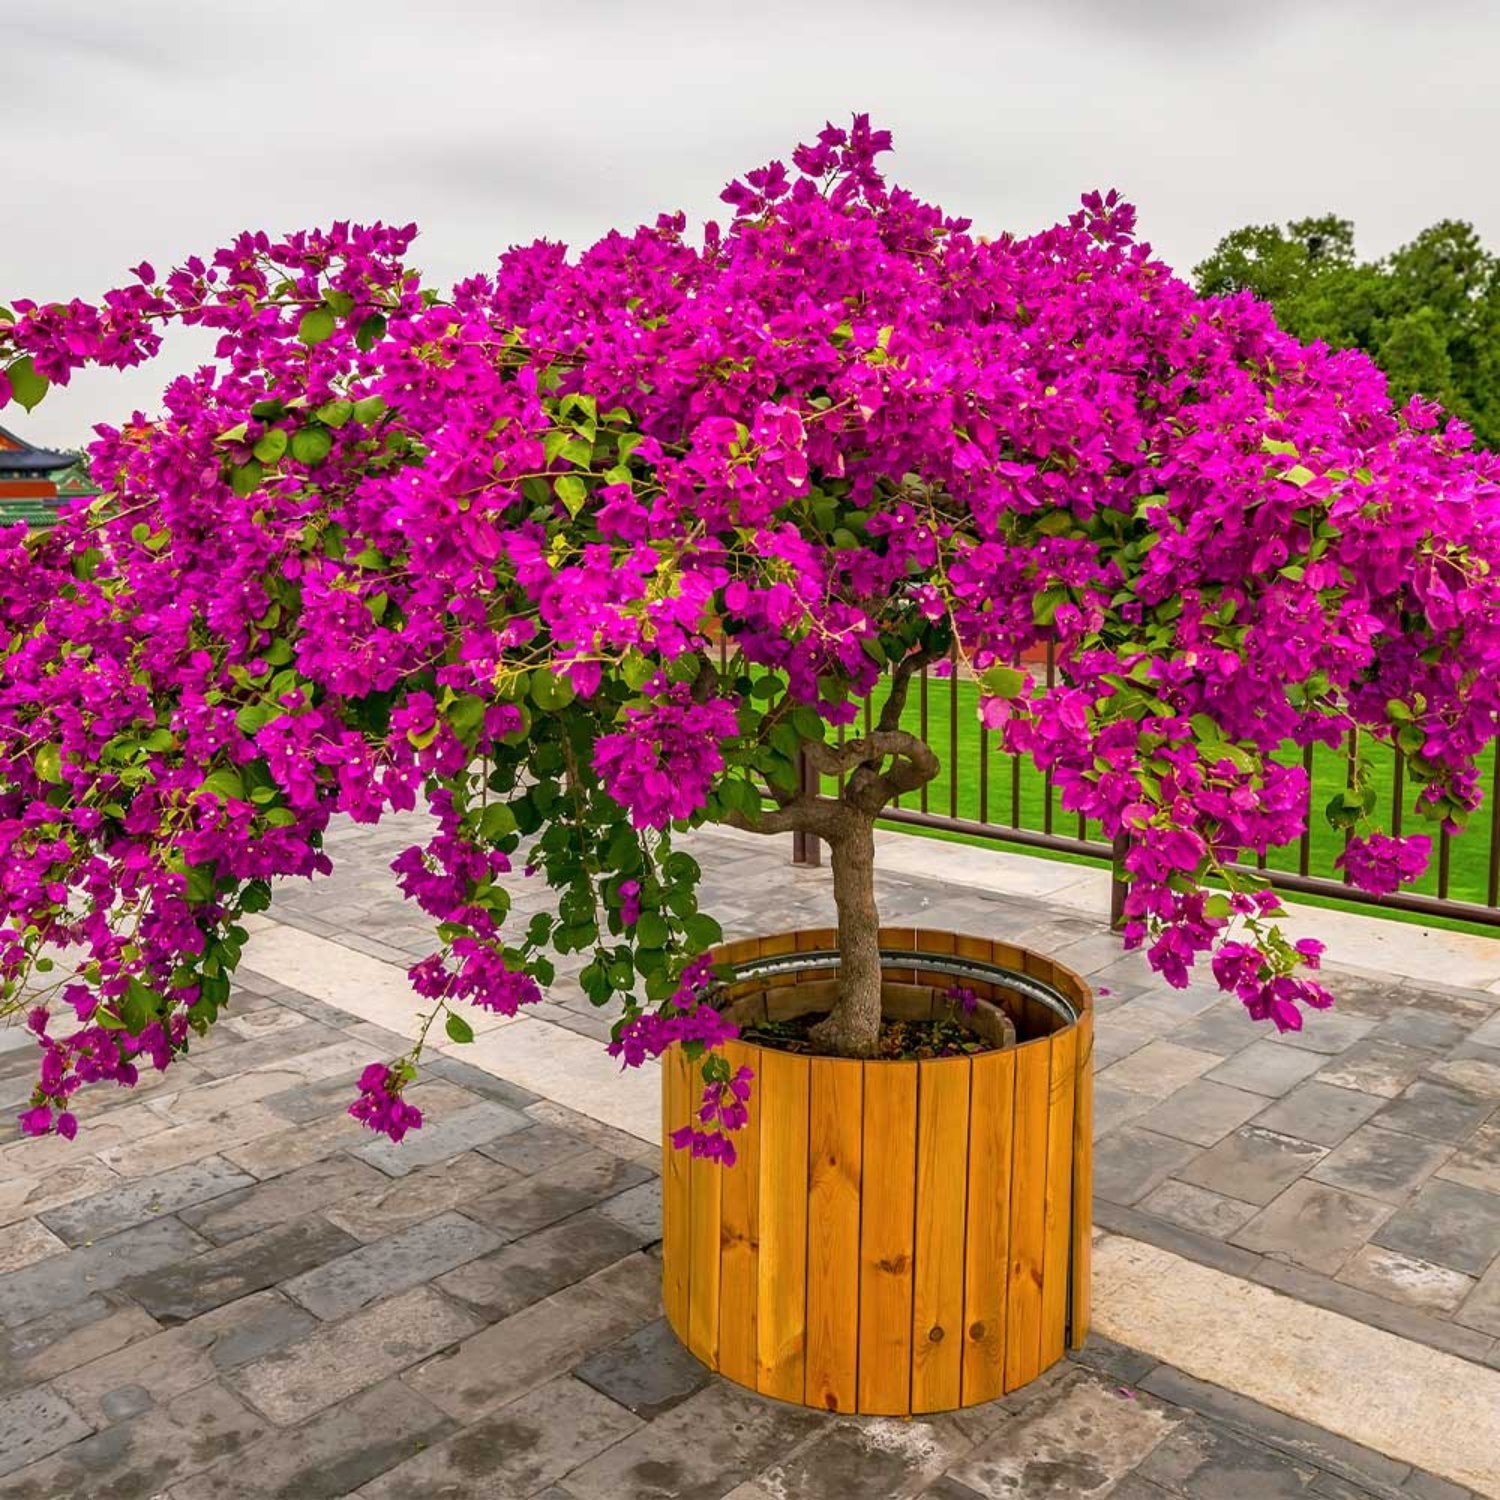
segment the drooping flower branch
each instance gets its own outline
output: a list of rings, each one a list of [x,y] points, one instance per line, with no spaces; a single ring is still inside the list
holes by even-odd
[[[1477,755],[1494,739],[1500,693],[1500,467],[1422,401],[1393,412],[1379,372],[1362,356],[1296,343],[1251,298],[1200,299],[1134,238],[1134,211],[1111,193],[1037,236],[990,240],[885,180],[875,164],[890,142],[860,117],[727,189],[733,220],[690,239],[682,215],[603,240],[574,259],[542,242],[439,294],[406,263],[414,228],[337,226],[278,239],[249,234],[160,278],[148,264],[96,305],[15,303],[0,316],[0,399],[30,406],[87,364],[123,369],[153,357],[169,321],[214,329],[218,363],[173,380],[158,416],[99,430],[91,468],[106,493],[42,537],[0,532],[0,1009],[30,1011],[44,1056],[25,1128],[71,1132],[77,1088],[170,1064],[227,1004],[250,913],[267,908],[275,879],[325,874],[328,822],[426,806],[433,835],[395,861],[401,889],[435,921],[442,951],[411,971],[427,1020],[465,1041],[470,1005],[511,1015],[554,979],[550,954],[579,955],[588,998],[621,1005],[614,1050],[631,1064],[678,1040],[706,1058],[700,1152],[742,1117],[742,1084],[715,1050],[728,1026],[698,998],[718,924],[697,908],[698,867],[670,835],[703,820],[816,832],[832,845],[845,987],[824,1040],[852,1053],[872,1050],[879,1009],[870,831],[883,805],[938,769],[902,712],[912,672],[953,655],[979,682],[985,724],[1051,774],[1066,806],[1124,837],[1129,941],[1174,984],[1210,949],[1219,983],[1282,1028],[1329,999],[1309,973],[1317,948],[1279,935],[1276,897],[1231,866],[1301,835],[1307,777],[1278,752],[1360,734],[1395,745],[1418,792],[1415,810],[1450,828],[1478,803]],[[1346,873],[1374,892],[1421,873],[1428,845],[1380,831],[1364,771],[1326,813],[1351,831]],[[417,1123],[401,1098],[409,1056],[366,1072],[354,1112],[392,1136]],[[557,903],[518,930],[503,879],[521,849]],[[1043,639],[1057,645],[1057,680],[1039,684],[1018,664]],[[868,735],[849,728],[884,675],[891,689]],[[843,787],[808,789],[803,758]]]

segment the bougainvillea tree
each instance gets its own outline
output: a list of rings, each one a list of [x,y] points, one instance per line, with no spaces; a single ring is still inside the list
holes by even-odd
[[[620,1006],[613,1050],[633,1064],[679,1039],[706,1053],[699,1149],[724,1154],[746,1090],[711,1049],[727,1027],[698,997],[718,926],[697,907],[698,867],[671,836],[704,820],[828,842],[843,958],[840,999],[818,1035],[830,1051],[868,1054],[880,1022],[872,831],[883,806],[934,777],[939,763],[900,712],[913,673],[951,658],[978,682],[985,723],[1051,774],[1066,804],[1120,838],[1129,889],[1125,935],[1175,985],[1201,954],[1253,1015],[1285,1028],[1330,999],[1311,976],[1319,947],[1280,935],[1274,896],[1233,865],[1301,833],[1308,786],[1281,748],[1362,736],[1395,744],[1427,816],[1454,825],[1478,802],[1476,755],[1494,737],[1500,682],[1500,468],[1427,404],[1395,410],[1368,359],[1293,341],[1252,298],[1201,299],[1134,239],[1131,207],[1093,193],[1066,222],[1029,238],[987,238],[884,179],[875,163],[890,141],[860,117],[727,189],[733,219],[690,236],[680,214],[602,241],[575,258],[542,241],[443,292],[425,287],[407,260],[414,229],[343,224],[277,239],[256,233],[160,277],[149,264],[97,304],[14,302],[0,319],[0,400],[32,405],[78,367],[147,361],[172,321],[216,331],[218,362],[171,382],[159,415],[100,430],[91,465],[106,493],[42,536],[0,532],[0,994],[35,1030],[43,1057],[26,1130],[73,1132],[75,1089],[170,1064],[228,1005],[247,914],[270,904],[275,879],[324,873],[329,820],[426,807],[432,836],[394,861],[401,890],[434,919],[440,950],[411,969],[415,1007],[463,1041],[470,1006],[511,1014],[553,980],[552,952],[574,956],[588,998]],[[1427,840],[1381,833],[1361,773],[1327,813],[1352,831],[1345,869],[1361,889],[1384,892],[1423,868]],[[353,1110],[392,1136],[419,1122],[401,1096],[410,1056],[371,1063]],[[520,925],[506,919],[512,859],[556,892],[555,910]],[[1049,687],[1022,665],[1038,641],[1055,641],[1059,671]],[[871,730],[858,705],[885,680]]]

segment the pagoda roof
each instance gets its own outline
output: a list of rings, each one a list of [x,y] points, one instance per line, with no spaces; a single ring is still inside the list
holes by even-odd
[[[7,429],[0,427],[0,474],[45,474],[69,467],[76,461],[74,455],[38,448]]]

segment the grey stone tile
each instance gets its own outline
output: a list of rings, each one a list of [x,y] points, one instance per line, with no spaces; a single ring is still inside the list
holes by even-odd
[[[423,1060],[423,1072],[449,1081],[484,1099],[504,1105],[519,1112],[538,1102],[539,1096],[483,1069],[458,1059],[442,1055],[434,1055]]]
[[[332,1027],[312,1021],[304,1021],[299,1025],[219,1049],[193,1049],[193,1061],[212,1077],[219,1078],[263,1068],[286,1058],[330,1045],[342,1039],[340,1032]]]
[[[1194,1500],[1298,1500],[1318,1476],[1318,1471],[1232,1431],[1194,1419],[1167,1438],[1142,1464],[1140,1474]]]
[[[1227,1057],[1266,1037],[1266,1024],[1252,1020],[1238,1000],[1225,998],[1170,1033],[1171,1040],[1197,1050],[1212,1052]]]
[[[1199,1078],[1177,1091],[1139,1120],[1144,1128],[1206,1147],[1211,1146],[1265,1108],[1265,1097]]]
[[[600,1214],[627,1230],[641,1247],[662,1239],[662,1185],[658,1175],[606,1200],[600,1206]]]
[[[1500,1259],[1496,1259],[1454,1315],[1463,1325],[1500,1337]]]
[[[1243,1126],[1177,1173],[1180,1180],[1250,1203],[1265,1206],[1328,1154],[1325,1148],[1252,1125]],[[1287,1051],[1288,1056],[1301,1057],[1312,1055]]]
[[[1410,1496],[1414,1500],[1474,1500],[1473,1492],[1437,1476],[1421,1472],[1414,1472],[1403,1487],[1403,1494]]]
[[[1432,1063],[1426,1072],[1429,1076],[1487,1099],[1494,1104],[1500,1104],[1500,1049],[1483,1049],[1467,1047],[1460,1049],[1448,1059]]]
[[[1093,1217],[1096,1228],[1141,1240],[1195,1261],[1243,1278],[1253,1278],[1264,1263],[1264,1257],[1231,1245],[1213,1236],[1198,1232],[1150,1213],[1141,1208],[1116,1205],[1095,1196]]]
[[[158,1404],[216,1378],[219,1372],[279,1346],[300,1335],[315,1322],[275,1292],[267,1291],[248,1297],[138,1341],[55,1378],[54,1387],[94,1424],[102,1426],[108,1414],[107,1404],[115,1393],[135,1387],[146,1390],[146,1405]]]
[[[242,1453],[173,1488],[170,1500],[341,1500],[381,1474],[399,1467],[454,1431],[455,1423],[393,1378],[314,1416],[292,1430],[272,1430]],[[438,1500],[439,1491],[414,1488],[405,1491],[408,1500]]]
[[[1154,1356],[1118,1343],[1091,1330],[1082,1349],[1069,1351],[1069,1359],[1083,1365],[1122,1385],[1134,1385],[1159,1362]]]
[[[283,1175],[349,1147],[365,1144],[372,1139],[371,1132],[345,1113],[338,1113],[308,1124],[298,1125],[223,1151],[225,1157],[262,1181]]]
[[[1257,1115],[1256,1125],[1317,1144],[1334,1147],[1381,1109],[1385,1101],[1379,1096],[1323,1083],[1314,1079],[1299,1086]]]
[[[1488,1192],[1500,1195],[1500,1118],[1489,1122],[1464,1141],[1438,1171],[1440,1177]]]
[[[43,1222],[72,1246],[97,1239],[220,1196],[253,1182],[252,1178],[221,1158],[212,1156],[155,1175],[136,1179],[52,1210],[43,1216]]]
[[[949,1475],[944,1475],[933,1485],[921,1491],[921,1500],[983,1500],[976,1491]],[[1133,1500],[1123,1489],[1119,1486],[1111,1493],[1118,1500]],[[1134,1496],[1134,1500],[1156,1500],[1155,1496],[1143,1492]],[[1157,1490],[1157,1496],[1165,1495],[1165,1492]]]
[[[359,1190],[388,1184],[388,1179],[372,1167],[341,1156],[310,1164],[264,1184],[246,1176],[249,1186],[183,1212],[179,1216],[201,1235],[222,1246],[337,1204]]]
[[[92,1296],[0,1334],[0,1393],[32,1386],[157,1332],[160,1325],[139,1307],[103,1296]]]
[[[1441,1053],[1459,1044],[1469,1035],[1470,1027],[1462,1020],[1415,1006],[1407,1006],[1393,1012],[1389,1017],[1379,1023],[1372,1035],[1381,1040],[1397,1042],[1403,1045]]]
[[[1200,1234],[1227,1239],[1259,1212],[1258,1207],[1188,1183],[1168,1179],[1139,1202],[1140,1209]]]
[[[1169,1366],[1160,1366],[1141,1382],[1142,1389],[1218,1424],[1251,1437],[1254,1441],[1294,1459],[1301,1466],[1330,1471],[1352,1481],[1384,1491],[1401,1485],[1411,1472],[1409,1466],[1325,1430],[1268,1408],[1243,1396],[1199,1380]],[[1142,1465],[1142,1472],[1152,1474],[1155,1465]]]
[[[345,1399],[476,1333],[481,1326],[475,1318],[429,1287],[420,1287],[364,1309],[339,1322],[323,1325],[297,1342],[246,1365],[226,1378],[242,1396],[278,1426],[290,1425]]]
[[[155,1500],[174,1483],[221,1459],[232,1459],[265,1430],[265,1423],[216,1383],[184,1393],[172,1401],[103,1430],[11,1476],[0,1493],[8,1500]]]
[[[95,1429],[75,1408],[55,1392],[41,1388],[0,1397],[0,1476],[10,1474],[90,1435]]]
[[[1451,1154],[1452,1147],[1415,1136],[1383,1129],[1374,1122],[1355,1131],[1348,1139],[1308,1173],[1311,1178],[1394,1204],[1403,1203]]]
[[[1393,1210],[1390,1205],[1304,1179],[1296,1182],[1231,1237],[1234,1244],[1333,1276]]]
[[[47,1228],[37,1219],[23,1219],[18,1222],[5,1226],[0,1236],[0,1275],[5,1275],[67,1250],[68,1244]]]
[[[449,1159],[502,1136],[525,1128],[529,1121],[525,1115],[504,1105],[485,1101],[443,1119],[424,1123],[422,1130],[410,1133],[399,1143],[382,1140],[357,1148],[353,1154],[393,1177],[401,1177],[420,1168]]]
[[[660,1271],[657,1263],[639,1253],[473,1335],[449,1355],[427,1361],[403,1377],[406,1383],[461,1422],[469,1423],[570,1369],[592,1353],[660,1315]]]
[[[1374,1245],[1366,1245],[1356,1252],[1338,1273],[1338,1279],[1350,1285],[1433,1314],[1451,1313],[1464,1299],[1475,1284],[1472,1278],[1462,1273]]]
[[[260,1102],[265,1108],[290,1121],[301,1124],[347,1112],[349,1105],[357,1096],[357,1080],[361,1069],[352,1068],[329,1077],[302,1083],[263,1097]]]
[[[640,1420],[595,1391],[567,1376],[545,1385],[384,1474],[359,1491],[357,1500],[410,1500],[414,1496],[440,1497],[444,1500],[490,1500],[497,1496],[530,1495],[641,1428]]]
[[[601,1151],[592,1151],[568,1159],[472,1201],[465,1210],[475,1218],[510,1237],[519,1237],[594,1206],[649,1179],[652,1174],[641,1165]]]
[[[1458,1184],[1432,1180],[1372,1237],[1375,1243],[1476,1276],[1483,1274],[1500,1249],[1500,1197]]]
[[[1305,1024],[1301,1030],[1278,1033],[1275,1038],[1277,1044],[1329,1055],[1340,1054],[1372,1032],[1378,1024],[1375,1018],[1352,1013],[1347,1014],[1335,1011],[1307,1012]]]
[[[530,1175],[597,1148],[588,1140],[554,1125],[535,1123],[522,1130],[480,1147],[480,1153],[510,1168],[520,1175]]]
[[[1494,1111],[1494,1103],[1451,1085],[1418,1078],[1376,1116],[1377,1123],[1384,1127],[1438,1141],[1459,1142],[1470,1134]]]
[[[1198,1150],[1189,1143],[1162,1136],[1135,1126],[1125,1126],[1096,1142],[1094,1153],[1093,1184],[1095,1196],[1124,1205],[1134,1203],[1167,1178],[1196,1159]]]
[[[660,1500],[664,1496],[719,1496],[779,1459],[790,1448],[813,1433],[821,1419],[815,1413],[769,1401],[723,1382],[714,1382],[646,1427],[566,1475],[565,1490],[583,1500]]]
[[[1150,1041],[1121,1060],[1101,1070],[1098,1075],[1100,1083],[1161,1099],[1173,1094],[1218,1064],[1217,1054],[1184,1047],[1174,1042],[1158,1038]]]
[[[1431,1055],[1423,1050],[1388,1041],[1368,1039],[1355,1044],[1327,1064],[1318,1075],[1321,1082],[1394,1099],[1432,1062]]]
[[[1138,1466],[1182,1421],[1181,1415],[1151,1399],[1140,1399],[1110,1383],[1080,1371],[1050,1400],[1042,1402],[1011,1421],[949,1470],[950,1475],[990,1500],[1050,1500],[1054,1497],[1100,1497],[1110,1494],[1115,1484]]]
[[[500,1320],[624,1258],[639,1248],[637,1237],[596,1211],[586,1211],[495,1250],[437,1278],[439,1289],[493,1322]],[[491,1246],[498,1245],[498,1236],[489,1235]]]
[[[468,1152],[394,1180],[367,1167],[379,1180],[328,1209],[326,1217],[362,1241],[372,1241],[453,1209],[461,1209],[474,1199],[516,1181],[516,1172],[478,1152]]]
[[[1327,1060],[1320,1055],[1281,1046],[1263,1038],[1236,1053],[1205,1075],[1211,1081],[1272,1098],[1285,1094],[1321,1067]]]
[[[950,1417],[915,1417],[901,1424],[900,1441],[892,1441],[891,1424],[848,1419],[835,1423],[768,1470],[749,1488],[759,1497],[830,1495],[867,1495],[899,1500],[916,1495],[972,1446]]]
[[[327,1322],[342,1317],[378,1300],[430,1280],[500,1246],[500,1237],[460,1214],[449,1211],[410,1226],[327,1261],[282,1283],[283,1292]]]
[[[1094,1132],[1097,1140],[1125,1125],[1131,1123],[1155,1109],[1158,1102],[1150,1096],[1111,1087],[1096,1080],[1094,1085],[1093,1106]]]
[[[164,1275],[179,1262],[191,1263],[189,1259],[208,1247],[208,1243],[173,1218],[157,1219],[63,1255],[48,1258],[0,1279],[0,1323],[11,1328],[125,1283],[138,1274]]]
[[[122,1289],[163,1321],[184,1322],[220,1306],[266,1288],[355,1248],[358,1243],[319,1216],[309,1216],[230,1244],[124,1283]]]
[[[707,1368],[684,1348],[664,1318],[655,1320],[583,1361],[573,1369],[574,1376],[644,1420],[652,1421],[702,1389],[713,1378]]]

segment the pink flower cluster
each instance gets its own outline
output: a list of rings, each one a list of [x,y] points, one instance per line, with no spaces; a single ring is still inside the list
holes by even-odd
[[[402,1079],[388,1067],[379,1063],[372,1063],[364,1069],[358,1081],[359,1097],[349,1106],[348,1113],[372,1130],[385,1135],[394,1142],[399,1142],[409,1129],[419,1128],[423,1120],[420,1109],[401,1098]]]
[[[1393,893],[1401,884],[1417,879],[1427,867],[1431,849],[1430,836],[1419,835],[1396,838],[1380,834],[1353,837],[1344,852],[1335,860],[1335,865],[1345,869],[1351,881],[1362,890],[1378,895]]]

